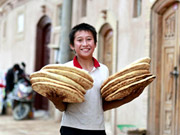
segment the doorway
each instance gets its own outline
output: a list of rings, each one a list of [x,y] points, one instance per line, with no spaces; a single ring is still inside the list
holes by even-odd
[[[179,81],[179,76],[178,76],[180,60],[179,48],[180,42],[179,38],[180,30],[179,31],[180,23],[180,6],[178,2],[171,0],[166,0],[164,1],[158,1],[153,5],[152,12],[152,17],[151,32],[153,32],[151,36],[151,50],[152,66],[152,70],[157,77],[155,83],[150,87],[149,100],[148,129],[149,134],[154,135],[179,135],[180,133],[179,129],[180,123],[179,117],[180,115],[179,104],[180,104]]]
[[[107,23],[108,24],[104,24],[101,29],[99,33],[99,48],[98,59],[99,61],[107,66],[109,70],[109,75],[112,75],[113,63],[113,49],[112,51],[113,45],[113,31],[110,25]]]
[[[51,25],[51,21],[48,16],[44,15],[39,21],[37,25],[36,40],[36,49],[35,66],[35,71],[37,71],[41,69],[44,66],[48,64],[49,64],[50,58],[50,49],[48,48],[48,44],[50,43]],[[36,92],[35,99],[35,109],[38,110],[48,110],[48,102],[47,98],[44,97],[37,93]]]

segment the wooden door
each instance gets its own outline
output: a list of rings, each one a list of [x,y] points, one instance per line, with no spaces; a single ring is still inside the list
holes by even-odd
[[[113,60],[113,49],[112,51],[113,47],[113,31],[110,25],[109,24],[105,24],[102,28],[99,34],[100,34],[99,37],[99,46],[98,59],[99,61],[107,66],[109,70],[109,74],[111,75],[112,74],[113,64],[112,66]]]
[[[109,70],[109,73],[111,76],[112,72],[112,53],[113,39],[113,33],[112,29],[110,29],[105,33],[104,38],[104,46],[103,59],[103,63],[107,66]]]
[[[178,79],[179,79],[176,73],[179,67],[179,53],[178,48],[179,48],[178,44],[179,44],[178,38],[179,38],[178,34],[179,16],[179,5],[177,4],[173,4],[175,5],[170,6],[165,12],[162,17],[162,52],[161,56],[162,60],[161,75],[162,80],[161,81],[161,97],[160,101],[161,105],[160,112],[160,135],[177,135],[178,133],[178,127],[180,126],[178,123],[178,114],[179,116],[178,102],[179,98],[178,93],[179,86],[178,85]]]

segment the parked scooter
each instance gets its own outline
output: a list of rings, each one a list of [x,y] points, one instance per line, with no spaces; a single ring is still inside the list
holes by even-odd
[[[29,78],[25,77],[27,78],[23,78],[18,81],[15,85],[12,93],[12,104],[13,116],[15,120],[21,120],[29,118],[33,118],[33,107],[34,95],[34,91],[32,89],[31,84],[29,80]]]

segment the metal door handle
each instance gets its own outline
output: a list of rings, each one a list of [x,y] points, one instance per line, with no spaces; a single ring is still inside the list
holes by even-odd
[[[174,70],[171,72],[170,73],[171,75],[177,78],[179,75],[179,70],[178,72],[177,67],[174,67]]]

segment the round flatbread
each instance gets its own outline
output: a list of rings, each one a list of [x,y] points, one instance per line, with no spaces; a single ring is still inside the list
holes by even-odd
[[[150,72],[147,70],[136,70],[138,71],[133,71],[126,74],[118,77],[106,83],[108,84],[104,85],[105,86],[101,88],[101,93],[103,93],[110,88],[119,83],[125,80],[138,76],[145,74],[149,74]]]
[[[130,66],[128,66],[122,70],[118,72],[113,75],[112,74],[109,78],[108,76],[108,79],[104,81],[101,87],[101,88],[105,86],[108,82],[118,77],[126,74],[134,71],[141,70],[149,70],[150,66],[148,63],[136,63],[138,64],[134,64]]]
[[[66,83],[75,87],[81,91],[83,92],[81,93],[86,93],[86,91],[81,85],[70,79],[64,76],[55,74],[54,73],[50,73],[42,70],[35,72],[30,75],[30,78],[37,77],[44,77],[49,78],[62,82]]]
[[[117,90],[111,94],[106,97],[105,100],[107,101],[111,101],[120,99],[129,95],[136,90],[137,90],[143,87],[144,88],[152,82],[155,78],[155,76],[153,75],[150,76],[144,79],[131,84],[123,87]]]
[[[30,82],[31,80],[31,84],[33,84],[39,82],[49,82],[64,86],[68,87],[75,90],[81,94],[82,96],[86,93],[81,93],[83,92],[79,90],[75,87],[66,83],[55,80],[50,78],[42,77],[35,77],[31,78]]]
[[[64,86],[49,82],[37,82],[33,84],[32,85],[33,90],[35,90],[35,91],[43,96],[49,98],[45,95],[48,95],[46,94],[52,91],[56,93],[56,94],[61,96],[64,97],[63,100],[63,102],[75,103],[79,103],[84,101],[84,97],[75,90],[68,87]]]
[[[87,79],[92,82],[93,82],[93,78],[88,74],[89,73],[85,71],[75,67],[72,67],[66,66],[62,64],[49,64],[45,66],[41,69],[58,69],[67,71],[75,73]]]
[[[125,86],[127,86],[135,82],[139,81],[148,77],[152,75],[153,74],[148,73],[150,74],[145,74],[133,77],[129,79],[122,81],[121,82],[117,84],[112,87],[109,88],[109,89],[102,93],[102,97],[105,98],[106,97],[117,90]]]
[[[60,75],[62,75],[71,79],[75,81],[75,82],[80,84],[83,88],[87,90],[93,87],[93,83],[87,79],[75,73],[67,71],[56,69],[41,69],[48,72],[53,73]]]

